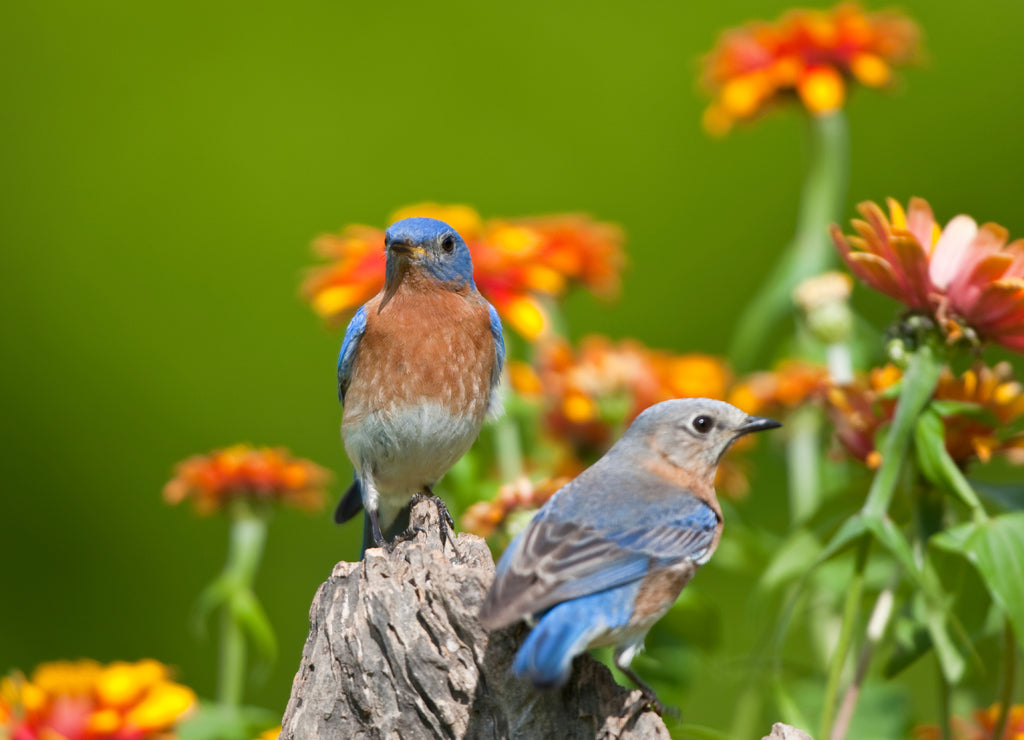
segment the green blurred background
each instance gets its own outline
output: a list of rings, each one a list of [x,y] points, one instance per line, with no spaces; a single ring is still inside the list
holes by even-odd
[[[150,655],[179,667],[181,679],[206,697],[214,694],[215,644],[197,642],[185,623],[197,593],[222,565],[227,522],[166,507],[159,494],[176,460],[238,441],[285,446],[337,471],[336,494],[351,473],[339,440],[334,364],[342,333],[325,328],[297,295],[314,236],[356,221],[380,226],[397,206],[424,200],[471,203],[487,217],[583,211],[625,227],[629,260],[620,301],[610,305],[576,294],[567,309],[574,337],[597,331],[679,351],[724,352],[739,312],[792,234],[804,160],[804,121],[792,110],[711,141],[699,127],[705,100],[695,82],[699,59],[723,29],[752,18],[775,18],[789,6],[782,2],[622,2],[415,3],[140,3],[121,1],[8,3],[0,10],[0,139],[3,216],[0,220],[3,496],[0,500],[0,534],[7,560],[0,572],[0,672],[57,658],[133,659]],[[919,0],[902,4],[925,31],[926,64],[905,73],[895,93],[858,92],[848,103],[852,153],[847,217],[858,200],[922,195],[943,221],[962,211],[1024,233],[1021,205],[1024,3]],[[266,679],[251,686],[250,702],[283,710],[306,634],[308,603],[337,560],[355,558],[361,525],[333,526],[327,511],[314,517],[285,511],[275,517],[258,589],[280,638],[281,656]],[[688,721],[725,728],[733,710],[729,667],[696,665],[682,709]],[[712,562],[698,584],[725,617],[719,641],[731,661],[749,650],[752,631],[727,628],[745,620],[744,583],[728,582]],[[780,471],[769,462],[742,514],[785,526]],[[857,291],[859,304],[881,324],[896,308]]]

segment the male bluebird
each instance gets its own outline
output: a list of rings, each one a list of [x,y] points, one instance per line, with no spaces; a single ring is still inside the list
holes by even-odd
[[[708,561],[717,546],[724,523],[713,485],[718,461],[733,442],[746,433],[779,427],[779,422],[746,414],[730,404],[706,398],[673,399],[655,405],[642,412],[608,453],[554,495],[509,546],[499,562],[495,580],[479,614],[482,624],[492,630],[524,619],[535,625],[514,657],[513,672],[541,688],[561,685],[569,678],[573,658],[593,646],[615,645],[614,663],[639,687],[658,712],[663,709],[652,690],[628,668],[651,626],[666,613],[700,565]]]
[[[384,289],[359,309],[348,326],[339,355],[338,372],[339,395],[344,408],[341,430],[346,450],[355,468],[355,481],[336,509],[335,520],[343,523],[365,507],[364,550],[372,544],[381,545],[404,528],[413,495],[433,496],[432,487],[472,445],[488,412],[501,412],[497,391],[505,353],[501,323],[495,310],[477,291],[472,274],[472,263],[466,243],[448,224],[429,218],[408,218],[391,225],[385,233],[386,267]],[[444,504],[434,496],[441,515],[443,536],[452,522]]]

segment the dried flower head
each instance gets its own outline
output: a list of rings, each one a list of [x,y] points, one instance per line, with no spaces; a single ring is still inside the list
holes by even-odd
[[[255,448],[248,445],[241,444],[188,458],[176,466],[176,475],[164,488],[164,498],[168,503],[177,504],[187,499],[191,500],[199,513],[206,514],[222,510],[235,501],[241,500],[250,503],[280,503],[311,511],[320,509],[324,503],[326,486],[331,476],[328,471],[310,461],[294,457],[284,448]]]
[[[702,82],[714,98],[704,116],[704,127],[712,134],[723,135],[738,121],[750,120],[783,100],[798,99],[811,114],[827,114],[841,107],[846,99],[846,87],[854,81],[867,87],[884,87],[892,81],[892,67],[912,62],[919,55],[919,31],[913,21],[896,11],[867,13],[854,4],[844,3],[830,10],[793,9],[775,23],[755,22],[724,32],[715,47],[703,60]]]
[[[973,340],[990,340],[1024,353],[1024,239],[1007,244],[1008,232],[998,224],[988,223],[979,227],[969,216],[956,216],[943,229],[939,226],[928,203],[920,198],[912,198],[906,211],[893,199],[888,199],[889,217],[875,203],[867,202],[857,207],[865,219],[851,222],[858,235],[845,236],[837,225],[832,225],[832,237],[840,254],[853,273],[870,286],[916,310],[934,315],[951,342],[966,336]]]
[[[404,208],[392,215],[392,221],[412,216],[434,217],[450,224],[467,242],[474,264],[474,278],[481,293],[496,306],[504,321],[526,339],[533,341],[551,332],[551,317],[546,302],[562,297],[571,285],[580,285],[600,296],[612,296],[617,292],[623,263],[622,233],[616,226],[573,214],[533,218],[483,220],[476,211],[465,205],[421,204]],[[383,230],[354,224],[337,235],[321,236],[314,245],[317,252],[331,262],[315,269],[303,284],[303,292],[318,314],[334,322],[341,322],[382,287],[384,272]]]
[[[133,663],[117,662],[105,666],[89,659],[72,662],[55,662],[42,664],[35,669],[30,679],[18,674],[0,679],[0,736],[17,740],[167,740],[174,725],[196,705],[196,696],[191,689],[171,681],[169,668],[154,660],[144,660]]]

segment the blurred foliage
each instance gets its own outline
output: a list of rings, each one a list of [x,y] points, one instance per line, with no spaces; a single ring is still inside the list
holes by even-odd
[[[0,11],[4,217],[0,224],[0,325],[5,489],[0,500],[0,539],[20,558],[4,571],[0,672],[61,658],[160,659],[203,698],[216,694],[216,644],[196,641],[187,624],[197,596],[226,558],[228,523],[166,508],[158,496],[177,459],[240,440],[287,447],[335,470],[339,496],[350,471],[339,441],[334,365],[341,334],[322,325],[297,295],[315,235],[352,223],[382,224],[395,207],[424,200],[471,203],[489,217],[576,211],[621,225],[628,239],[620,301],[608,305],[581,291],[568,297],[563,319],[572,340],[596,333],[682,354],[725,352],[744,309],[792,239],[807,157],[804,115],[785,109],[714,142],[700,129],[705,101],[696,90],[698,60],[725,27],[786,11],[786,3],[509,5],[391,3],[387,8],[313,1],[283,7],[230,4],[139,5],[112,0],[95,3],[12,4]],[[947,670],[963,665],[952,709],[964,717],[996,700],[1008,637],[992,601],[1019,618],[1022,595],[1007,558],[1020,556],[1021,477],[1000,460],[979,469],[970,484],[994,516],[986,522],[969,519],[935,539],[924,563],[882,519],[856,519],[831,548],[842,557],[807,571],[872,482],[869,470],[845,461],[821,470],[824,496],[808,519],[791,520],[783,451],[767,443],[749,453],[751,492],[727,504],[722,548],[652,634],[637,668],[694,725],[752,738],[782,717],[816,730],[825,686],[822,669],[851,596],[852,542],[870,531],[879,541],[864,562],[862,616],[893,581],[893,558],[918,580],[899,580],[888,649],[874,659],[849,737],[898,737],[917,721],[938,724],[944,712],[938,664],[930,647],[938,637]],[[1018,128],[1024,82],[1016,70],[1024,7],[1004,0],[972,4],[919,0],[902,4],[923,28],[928,53],[921,69],[906,70],[895,94],[854,92],[845,106],[851,155],[841,223],[860,200],[923,195],[946,220],[961,211],[1024,235],[1018,177],[1024,162]],[[276,635],[280,656],[265,679],[248,682],[245,702],[282,711],[307,629],[307,604],[336,561],[358,556],[361,523],[335,528],[328,516],[281,511],[270,521],[262,569],[254,585]],[[878,330],[895,316],[891,300],[855,289],[859,356],[881,357]],[[496,493],[501,480],[468,492],[493,441],[488,433],[446,481],[458,510]],[[891,501],[896,522],[961,505],[911,486]],[[760,337],[782,357],[801,341],[785,321]],[[942,457],[918,460],[925,476],[964,490]],[[944,628],[934,617],[951,599],[956,626]],[[935,435],[934,420],[923,416],[914,439]]]

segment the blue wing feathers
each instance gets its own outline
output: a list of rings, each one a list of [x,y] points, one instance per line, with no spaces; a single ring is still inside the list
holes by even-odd
[[[364,305],[355,314],[348,325],[339,354],[337,371],[339,400],[343,403],[345,394],[350,381],[353,363],[358,350],[359,343],[366,328],[367,314]]]
[[[490,329],[495,345],[495,350],[496,360],[492,372],[490,382],[490,386],[492,390],[499,384],[505,357],[505,347],[501,322],[497,312],[493,305],[488,304],[490,325]]]
[[[574,657],[586,650],[592,639],[606,631],[622,627],[628,623],[639,586],[635,583],[559,604],[546,612],[529,634],[516,654],[513,670],[517,676],[528,679],[538,687],[549,687],[564,684],[570,673]]]

